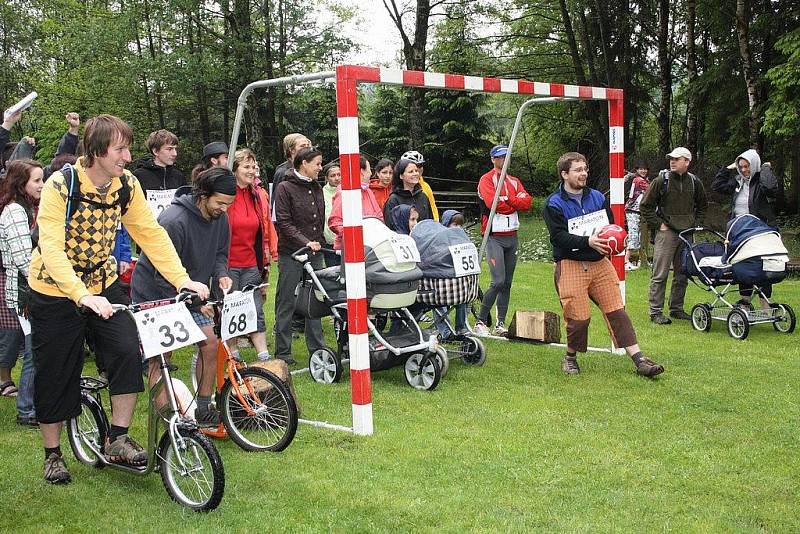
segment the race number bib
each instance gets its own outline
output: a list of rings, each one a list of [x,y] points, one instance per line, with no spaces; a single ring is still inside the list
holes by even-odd
[[[257,330],[257,318],[256,307],[252,291],[244,293],[236,291],[225,296],[223,304],[221,319],[221,336],[224,342],[231,338],[254,332]]]
[[[170,205],[175,193],[176,189],[171,189],[167,190],[147,190],[147,202],[155,217],[157,219],[160,214]]]
[[[452,258],[455,271],[455,277],[457,278],[469,275],[480,274],[481,271],[478,259],[478,251],[473,243],[465,243],[448,246]]]
[[[568,232],[573,235],[582,236],[590,236],[597,232],[600,228],[609,224],[607,212],[603,209],[598,211],[572,218],[568,220]]]
[[[398,262],[420,262],[420,256],[414,239],[407,235],[397,235],[390,237],[390,243],[393,249],[396,258]]]
[[[520,226],[519,217],[516,211],[509,215],[495,213],[492,224],[491,232],[508,232],[517,230]]]
[[[141,342],[144,355],[146,359],[206,340],[206,336],[196,324],[184,302],[169,305],[140,311],[133,314]]]

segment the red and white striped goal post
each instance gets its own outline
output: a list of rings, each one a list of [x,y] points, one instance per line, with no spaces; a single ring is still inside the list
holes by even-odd
[[[336,67],[335,74],[340,162],[342,175],[343,241],[348,312],[353,432],[358,435],[372,435],[373,423],[367,319],[367,310],[360,182],[360,148],[358,118],[357,87],[359,83],[374,83],[489,93],[520,94],[583,100],[603,100],[608,102],[609,125],[610,199],[615,222],[624,224],[624,144],[623,93],[621,89],[584,86],[428,72],[348,65]],[[623,301],[625,297],[624,254],[611,258],[619,278]]]

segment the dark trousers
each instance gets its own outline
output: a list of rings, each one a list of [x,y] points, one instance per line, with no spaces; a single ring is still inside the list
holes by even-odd
[[[54,297],[31,291],[30,313],[36,378],[34,386],[34,401],[37,418],[41,423],[57,423],[80,415],[80,381],[84,360],[84,342],[88,331],[92,334],[94,345],[106,368],[111,396],[144,391],[142,376],[142,358],[135,324],[127,313],[118,312],[106,321],[92,312],[83,315],[72,300],[62,297]],[[112,303],[129,304],[129,299],[119,283],[116,282],[100,294]]]

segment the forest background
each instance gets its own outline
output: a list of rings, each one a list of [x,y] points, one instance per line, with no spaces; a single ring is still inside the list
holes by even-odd
[[[784,214],[797,214],[800,197],[800,0],[546,0],[532,1],[456,0],[380,0],[402,45],[396,59],[401,68],[621,88],[625,90],[625,136],[626,168],[643,159],[655,171],[665,166],[664,154],[673,146],[685,145],[696,155],[692,169],[709,183],[716,169],[731,162],[745,149],[755,147],[783,179],[777,208]],[[115,113],[135,127],[135,156],[146,155],[143,143],[148,132],[165,127],[181,137],[179,167],[188,172],[200,157],[203,144],[216,140],[229,141],[239,93],[251,81],[331,69],[351,55],[358,44],[342,30],[344,24],[368,25],[355,1],[311,0],[301,3],[273,0],[7,0],[0,5],[0,107],[7,107],[33,89],[41,95],[11,134],[37,137],[39,159],[48,163],[66,126],[63,114],[76,110],[84,119],[100,113]],[[487,154],[491,145],[507,142],[521,97],[376,86],[360,89],[361,152],[374,160],[382,156],[395,160],[407,149],[421,150],[427,159],[425,170],[437,190],[470,190],[489,165]],[[607,190],[607,115],[604,102],[568,102],[535,108],[526,115],[514,155],[513,171],[536,196],[551,191],[556,182],[555,159],[566,150],[577,150],[589,155],[594,187]],[[254,149],[267,177],[283,159],[279,142],[288,131],[304,132],[330,161],[338,156],[334,85],[319,84],[258,91],[250,98],[239,145]],[[360,50],[361,57],[369,57],[369,43]]]

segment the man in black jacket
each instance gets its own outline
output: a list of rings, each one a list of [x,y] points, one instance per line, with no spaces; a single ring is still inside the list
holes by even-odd
[[[156,217],[168,206],[176,189],[186,184],[183,174],[175,166],[177,155],[178,137],[170,131],[162,129],[151,133],[146,140],[146,145],[150,155],[139,160],[133,174],[138,178],[148,202]]]

